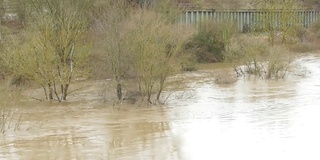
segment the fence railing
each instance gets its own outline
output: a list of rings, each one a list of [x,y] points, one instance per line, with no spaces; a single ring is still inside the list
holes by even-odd
[[[272,23],[273,26],[278,26],[283,25],[284,21],[283,18],[287,18],[285,25],[290,25],[290,23],[300,24],[304,27],[309,27],[313,23],[319,19],[320,15],[320,11],[310,10],[296,10],[284,11],[276,10],[272,11],[250,10],[201,10],[197,11],[186,11],[181,18],[181,21],[186,24],[199,24],[204,21],[211,20],[215,22],[231,21],[235,22],[237,27],[238,27],[239,31],[243,31],[248,28],[253,28],[258,26],[262,27],[267,25],[267,23]]]

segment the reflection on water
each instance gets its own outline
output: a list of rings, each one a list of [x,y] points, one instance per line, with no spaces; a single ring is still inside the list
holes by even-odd
[[[177,100],[171,99],[166,107],[148,107],[135,109],[113,110],[98,102],[94,103],[90,102],[61,104],[29,103],[22,107],[24,111],[24,124],[45,124],[32,127],[26,131],[12,132],[5,133],[0,139],[0,159],[92,159],[119,159],[123,160],[140,159],[180,159],[184,160],[241,159],[251,160],[290,159],[320,159],[320,136],[319,126],[320,118],[320,106],[316,103],[320,103],[320,57],[307,57],[297,61],[308,70],[308,74],[304,77],[289,75],[285,80],[271,81],[256,79],[252,77],[240,79],[236,84],[218,85],[213,82],[215,70],[205,70],[194,73],[187,73],[180,75],[189,80],[184,91],[176,92],[175,98],[184,93],[192,93],[181,97]]]

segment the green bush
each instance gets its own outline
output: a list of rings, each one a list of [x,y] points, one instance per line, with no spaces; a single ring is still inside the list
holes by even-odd
[[[223,22],[217,23],[210,21],[203,21],[198,27],[198,32],[191,40],[186,46],[186,49],[196,55],[196,58],[198,62],[205,62],[209,63],[214,62],[222,62],[224,57],[223,54],[225,51],[226,47],[230,40],[233,35],[237,32],[234,23],[230,22]]]

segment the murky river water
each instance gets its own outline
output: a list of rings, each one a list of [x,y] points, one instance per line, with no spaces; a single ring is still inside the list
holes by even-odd
[[[126,108],[115,110],[93,100],[89,102],[85,101],[56,104],[34,102],[27,107],[23,107],[23,124],[30,127],[18,132],[9,131],[0,137],[0,159],[30,159],[34,160],[53,159],[105,160],[110,159],[129,160],[136,159],[143,160],[151,159],[162,160],[166,159],[189,160],[226,160],[243,159],[247,160],[294,159],[320,160],[320,57],[311,56],[300,59],[297,63],[301,65],[304,76],[290,75],[285,80],[269,81],[258,79],[241,79],[234,84],[224,85],[214,84],[213,79],[214,71],[205,70],[194,73],[187,73],[183,75],[186,79],[190,78],[190,82],[186,83],[186,89],[172,93],[167,106],[145,107],[136,109]]]

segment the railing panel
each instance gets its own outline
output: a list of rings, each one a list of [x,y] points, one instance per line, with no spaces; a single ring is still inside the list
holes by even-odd
[[[285,24],[281,24],[281,19],[284,13],[281,11],[276,11],[264,12],[257,10],[201,10],[197,11],[186,11],[182,17],[180,22],[187,24],[191,24],[198,25],[201,21],[206,20],[211,20],[215,22],[222,22],[228,20],[238,23],[236,25],[240,31],[244,31],[248,27],[252,28],[258,25],[261,27],[266,27],[268,24],[265,23],[269,22],[269,26],[271,22],[275,26],[273,27],[278,27]],[[320,11],[310,10],[294,10],[288,12],[297,16],[290,19],[293,21],[288,24],[297,22],[301,24],[301,25],[305,27],[309,27],[313,23],[320,19]]]

